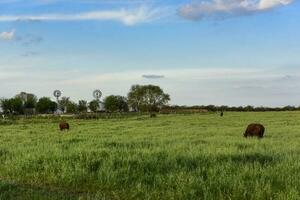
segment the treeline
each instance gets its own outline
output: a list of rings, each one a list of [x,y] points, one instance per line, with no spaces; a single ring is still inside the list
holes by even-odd
[[[162,113],[189,113],[208,112],[219,112],[224,111],[243,112],[257,112],[276,111],[300,111],[300,107],[291,106],[279,107],[256,107],[248,105],[249,106],[237,106],[239,107],[233,106],[220,106],[210,105],[204,106],[206,105],[196,106],[180,106],[176,105],[174,106],[164,106],[161,110]]]
[[[213,105],[201,106],[168,106],[167,104],[170,100],[170,96],[164,92],[159,86],[149,85],[133,85],[130,89],[127,96],[114,95],[110,95],[104,98],[103,103],[98,100],[93,100],[89,102],[85,100],[80,100],[77,102],[71,100],[70,97],[62,97],[57,102],[52,100],[48,97],[37,98],[37,96],[33,94],[22,92],[11,98],[6,98],[0,99],[0,112],[11,115],[23,115],[46,114],[51,114],[55,113],[60,114],[65,113],[70,114],[93,113],[103,112],[112,113],[141,112],[159,112],[163,114],[178,113],[196,113],[230,111],[246,112],[283,111],[295,111],[300,110],[300,107],[291,106],[279,107],[265,107],[243,106],[236,107],[232,106],[217,106]]]
[[[131,111],[136,112],[140,111],[143,112],[158,112],[161,108],[167,104],[170,99],[169,95],[164,93],[162,89],[158,86],[150,85],[133,85],[130,90],[127,96],[114,95],[110,95],[104,98],[103,102],[95,99],[89,102],[85,100],[80,100],[77,102],[71,100],[70,97],[62,97],[57,102],[52,100],[48,97],[43,97],[39,98],[35,95],[30,93],[22,92],[11,98],[4,98],[0,100],[0,106],[3,114],[22,115],[47,114],[51,114],[55,113],[59,114],[63,113],[72,114],[77,114],[90,112],[94,113],[101,112],[108,112],[112,113],[117,112],[127,112]]]

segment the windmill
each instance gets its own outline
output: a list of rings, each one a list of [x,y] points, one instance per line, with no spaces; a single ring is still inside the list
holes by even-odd
[[[57,101],[57,106],[58,104],[59,106],[59,98],[62,94],[62,92],[60,90],[55,90],[53,93],[53,94]],[[59,107],[58,105],[58,107],[56,111],[56,113],[61,113],[61,111]]]
[[[102,97],[102,92],[98,89],[97,89],[93,91],[93,96],[95,99],[99,104],[99,111],[104,111],[104,104],[105,103],[101,102],[100,98]]]
[[[99,101],[102,95],[102,92],[99,90],[97,89],[93,91],[93,97],[98,101]]]

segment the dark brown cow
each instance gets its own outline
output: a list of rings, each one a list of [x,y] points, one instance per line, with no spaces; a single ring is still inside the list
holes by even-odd
[[[263,138],[263,137],[265,130],[264,126],[260,124],[255,123],[248,125],[248,126],[244,134],[244,137],[249,137],[247,136],[251,137],[255,136],[259,138]]]
[[[61,131],[65,130],[69,130],[69,126],[70,127],[68,123],[64,122],[61,122],[59,125],[59,127]]]
[[[150,113],[150,118],[156,118],[157,117],[156,113]]]

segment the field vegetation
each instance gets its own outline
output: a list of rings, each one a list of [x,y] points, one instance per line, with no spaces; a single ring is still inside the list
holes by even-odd
[[[141,115],[110,119],[66,119],[70,124],[71,128],[69,132],[60,132],[58,126],[59,118],[23,118],[12,121],[2,122],[0,126],[0,199],[179,199],[300,199],[300,112],[225,112],[225,116],[221,117],[216,113],[207,112],[198,114],[159,115],[155,118]],[[265,137],[261,140],[254,138],[244,138],[243,133],[247,125],[253,122],[261,122],[266,128]]]

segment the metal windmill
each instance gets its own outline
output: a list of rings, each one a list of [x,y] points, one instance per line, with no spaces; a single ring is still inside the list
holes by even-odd
[[[54,97],[56,97],[57,103],[58,106],[59,104],[59,98],[62,94],[63,93],[59,90],[55,90],[53,93]],[[61,112],[59,106],[58,107],[56,111],[56,113],[60,113]]]
[[[99,111],[104,110],[104,107],[103,102],[100,101],[100,99],[102,96],[102,92],[98,89],[97,89],[93,91],[93,96],[98,103],[99,105],[99,109],[98,107]]]
[[[99,101],[102,95],[102,92],[98,89],[97,89],[93,91],[93,97],[98,101]]]
[[[61,96],[62,92],[60,90],[56,90],[53,92],[54,97],[56,97],[57,101],[58,104],[59,98]]]

